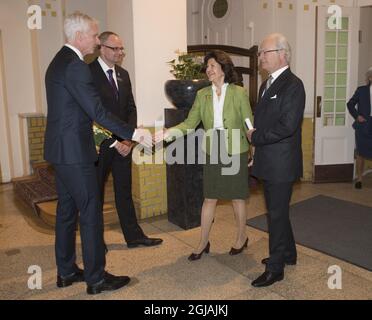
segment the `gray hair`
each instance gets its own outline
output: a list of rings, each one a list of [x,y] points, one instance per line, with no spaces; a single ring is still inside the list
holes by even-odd
[[[290,64],[291,58],[291,48],[289,44],[289,43],[284,35],[279,33],[274,33],[269,36],[269,37],[275,40],[276,44],[276,48],[284,50],[285,54],[285,58],[288,64]]]
[[[84,33],[88,32],[89,28],[90,28],[91,24],[98,24],[98,21],[94,19],[89,16],[78,11],[75,11],[75,12],[67,16],[64,22],[64,32],[68,42],[74,41],[76,36],[76,33],[79,32]]]
[[[366,80],[367,84],[370,84],[368,85],[372,84],[372,79],[371,81],[372,77],[372,67],[371,67],[367,70],[366,75]]]

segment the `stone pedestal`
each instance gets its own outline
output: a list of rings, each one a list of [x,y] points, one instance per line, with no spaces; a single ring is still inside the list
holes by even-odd
[[[186,137],[177,139],[174,143],[178,143],[184,147],[184,164],[166,164],[167,180],[167,188],[168,220],[172,223],[184,229],[191,229],[200,225],[201,214],[201,210],[204,198],[203,195],[203,164],[186,164],[187,150]],[[168,128],[181,122],[187,117],[189,110],[181,109],[165,109],[165,127]],[[195,142],[195,155],[198,156],[197,144]],[[188,138],[197,139],[191,133]]]

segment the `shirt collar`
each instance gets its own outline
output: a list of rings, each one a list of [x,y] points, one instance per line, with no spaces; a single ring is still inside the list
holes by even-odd
[[[221,88],[221,91],[226,90],[227,87],[229,83],[224,83]],[[212,89],[214,92],[218,89],[217,88],[213,83],[212,85]]]
[[[106,75],[108,70],[113,70],[113,74],[115,74],[115,64],[111,69],[100,56],[99,58],[98,56],[98,61],[102,68]]]
[[[273,78],[272,82],[274,82],[285,70],[289,68],[289,66],[287,65],[277,70],[271,74],[272,78]]]
[[[66,43],[65,46],[69,48],[75,52],[78,56],[80,60],[84,61],[84,58],[81,52],[80,51],[80,50],[68,43]]]

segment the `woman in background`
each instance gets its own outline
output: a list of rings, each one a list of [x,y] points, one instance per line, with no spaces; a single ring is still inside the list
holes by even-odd
[[[352,98],[351,98],[347,104],[348,110],[355,120],[353,127],[355,129],[356,149],[357,154],[356,162],[357,180],[355,184],[356,189],[362,189],[362,178],[364,170],[365,159],[367,158],[372,159],[372,110],[371,106],[372,102],[372,66],[366,71],[366,77],[367,85],[358,87]]]

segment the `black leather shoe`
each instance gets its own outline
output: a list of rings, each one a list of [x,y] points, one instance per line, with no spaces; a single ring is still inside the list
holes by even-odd
[[[162,239],[158,238],[144,238],[135,240],[129,241],[127,241],[127,247],[130,248],[134,248],[142,245],[143,246],[155,246],[160,244],[164,241]]]
[[[57,287],[61,288],[70,286],[71,285],[76,282],[83,282],[84,280],[84,276],[83,271],[82,269],[78,269],[74,274],[70,275],[71,276],[63,277],[58,275],[57,278]]]
[[[251,283],[252,286],[257,287],[264,287],[269,286],[278,281],[280,281],[284,279],[284,272],[276,273],[268,271],[265,271],[264,273]]]
[[[209,253],[210,247],[210,243],[208,242],[206,246],[200,253],[196,254],[197,253],[192,253],[188,258],[188,260],[192,261],[200,259],[203,253],[205,252],[207,254]]]
[[[287,260],[283,262],[287,265],[296,265],[297,263],[297,261],[295,260]],[[265,265],[268,263],[269,259],[270,258],[265,258],[261,260],[261,263]]]
[[[362,182],[361,181],[357,181],[355,184],[355,188],[358,189],[362,189]]]
[[[101,281],[96,284],[87,286],[87,293],[91,295],[98,294],[102,292],[103,291],[111,291],[116,290],[126,285],[130,282],[130,278],[127,276],[115,276],[106,272],[102,281]]]
[[[248,242],[248,237],[245,242],[241,248],[237,249],[232,247],[229,253],[231,255],[236,255],[241,253],[244,249],[245,248],[247,248]]]

